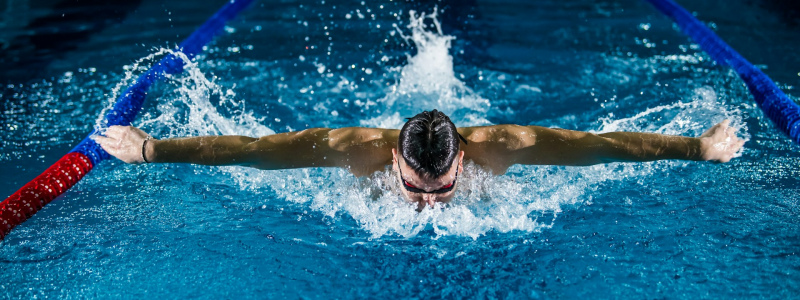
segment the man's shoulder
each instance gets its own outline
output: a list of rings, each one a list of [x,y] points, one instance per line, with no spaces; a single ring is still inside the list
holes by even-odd
[[[376,142],[381,144],[388,143],[386,144],[396,143],[399,134],[399,130],[378,128],[356,127],[346,127],[342,128],[330,130],[329,137],[331,143],[336,144],[340,147],[345,147],[368,143],[374,143]],[[392,147],[394,144],[388,146]]]
[[[392,138],[397,139],[399,134],[399,130],[393,129],[375,128],[363,127],[342,127],[344,128],[333,129],[330,134],[339,136],[351,140],[366,141],[382,139],[388,139]]]
[[[532,143],[536,136],[537,129],[542,127],[532,126],[527,126],[512,124],[500,124],[496,125],[460,128],[459,131],[470,143],[488,143],[507,148],[515,148],[519,144]]]

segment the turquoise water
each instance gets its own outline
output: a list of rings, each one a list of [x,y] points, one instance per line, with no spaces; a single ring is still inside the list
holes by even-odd
[[[515,166],[504,176],[492,176],[468,163],[454,203],[418,212],[399,198],[395,175],[387,171],[358,179],[339,169],[262,171],[244,168],[179,165],[130,166],[115,160],[101,163],[82,181],[15,230],[0,245],[0,297],[141,298],[160,294],[178,298],[384,298],[388,296],[407,298],[794,298],[800,290],[798,148],[766,120],[735,73],[719,67],[646,3],[635,1],[448,3],[332,1],[300,3],[286,1],[279,4],[260,2],[227,27],[226,31],[187,72],[154,86],[136,125],[159,138],[207,134],[261,135],[315,127],[365,126],[399,128],[404,118],[435,107],[450,114],[458,126],[518,123],[600,132],[624,130],[696,135],[727,117],[748,141],[740,157],[727,164],[669,161],[639,164],[621,163],[588,167]],[[59,158],[96,125],[99,115],[135,76],[208,17],[219,5],[163,4],[144,1],[119,6],[113,18],[89,21],[79,18],[58,23],[46,16],[75,13],[75,9],[6,6],[4,29],[4,62],[10,66],[3,77],[0,188],[7,196]],[[797,26],[769,5],[710,1],[688,6],[752,62],[761,66],[793,99],[797,99],[798,57],[794,54]],[[54,30],[74,38],[54,47],[25,41]]]

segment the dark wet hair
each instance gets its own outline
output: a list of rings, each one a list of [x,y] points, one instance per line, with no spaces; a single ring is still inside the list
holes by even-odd
[[[448,172],[459,151],[459,138],[466,143],[465,139],[460,136],[450,118],[443,113],[434,109],[433,111],[424,111],[409,119],[401,129],[398,142],[398,151],[402,156],[408,166],[414,170],[417,174],[431,178],[438,178]]]

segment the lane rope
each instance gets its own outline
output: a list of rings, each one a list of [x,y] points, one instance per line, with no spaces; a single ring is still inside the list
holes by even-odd
[[[765,74],[749,62],[690,13],[672,0],[644,0],[650,3],[662,13],[672,19],[686,35],[690,36],[696,43],[720,65],[731,67],[745,83],[756,102],[765,114],[769,118],[786,134],[796,143],[800,145],[800,106],[791,99]]]
[[[90,137],[98,133],[96,129],[79,143],[74,148],[41,174],[26,184],[13,194],[0,203],[0,241],[15,227],[31,217],[44,206],[73,186],[85,176],[94,166],[111,157]],[[150,86],[168,74],[177,74],[183,71],[184,62],[177,54],[170,54],[155,64],[122,93],[105,117],[108,126],[115,125],[130,125],[141,109]],[[217,35],[222,32],[226,23],[234,18],[255,0],[229,0],[225,5],[181,43],[177,50],[192,59]]]

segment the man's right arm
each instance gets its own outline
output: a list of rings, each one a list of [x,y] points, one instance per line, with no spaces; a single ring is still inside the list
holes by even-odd
[[[358,175],[365,175],[382,168],[391,161],[391,148],[395,146],[396,133],[392,130],[353,127],[337,129],[314,128],[296,132],[281,133],[257,138],[242,136],[207,136],[158,140],[151,139],[145,144],[145,140],[148,135],[135,127],[111,126],[104,136],[96,137],[97,142],[110,154],[128,163],[141,163],[145,157],[148,162],[161,163],[187,163],[207,165],[242,165],[265,169],[281,169],[311,167],[343,167]]]

